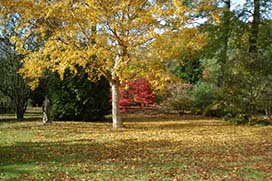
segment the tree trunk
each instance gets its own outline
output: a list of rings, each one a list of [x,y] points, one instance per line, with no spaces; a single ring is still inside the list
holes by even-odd
[[[123,126],[123,124],[120,113],[120,106],[119,102],[120,98],[119,91],[119,81],[114,79],[113,79],[111,83],[112,95],[112,114],[113,128],[122,128]]]
[[[253,20],[251,30],[251,34],[249,38],[249,53],[257,53],[257,42],[259,30],[260,18],[260,0],[254,0],[254,7]]]
[[[220,58],[221,56],[220,66],[221,64],[221,71],[219,74],[217,84],[218,87],[222,87],[224,83],[227,60],[228,60],[228,46],[230,31],[230,20],[231,16],[230,12],[231,4],[230,0],[225,0],[224,3],[224,8],[226,9],[223,16],[222,26],[223,34],[223,43],[222,52]]]
[[[24,118],[24,111],[19,108],[20,109],[16,108],[16,119],[19,120],[23,120]]]
[[[16,114],[16,119],[18,120],[22,120],[24,119],[24,115],[26,110],[26,101],[22,100],[20,100],[20,97],[18,101],[17,99],[15,104]]]

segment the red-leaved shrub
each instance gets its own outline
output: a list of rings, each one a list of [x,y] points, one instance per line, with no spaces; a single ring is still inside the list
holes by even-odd
[[[125,82],[121,85],[120,94],[120,108],[122,112],[124,112],[128,111],[128,108],[132,106],[139,106],[140,110],[141,109],[147,106],[156,102],[155,96],[153,92],[150,84],[147,80],[143,79],[135,79],[137,80],[133,80],[126,82]]]

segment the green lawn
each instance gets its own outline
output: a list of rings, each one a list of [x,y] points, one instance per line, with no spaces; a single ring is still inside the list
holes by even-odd
[[[142,115],[125,115],[125,129],[111,130],[111,123],[71,122],[55,122],[49,125],[43,125],[38,113],[28,113],[29,119],[22,122],[8,121],[6,116],[2,116],[0,122],[0,180],[261,180],[272,180],[272,126],[237,126],[218,120],[189,116],[180,117],[171,115],[146,116]],[[30,119],[33,115],[36,119]]]

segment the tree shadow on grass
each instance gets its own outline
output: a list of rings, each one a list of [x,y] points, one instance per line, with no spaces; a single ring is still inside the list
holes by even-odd
[[[0,147],[0,173],[7,175],[14,175],[14,178],[18,178],[24,175],[31,175],[35,170],[35,174],[42,174],[45,172],[54,172],[55,167],[64,167],[61,169],[66,169],[70,167],[78,167],[78,169],[84,169],[77,166],[80,165],[86,165],[87,172],[97,172],[102,173],[107,172],[111,165],[121,172],[124,165],[132,165],[138,167],[138,168],[149,165],[148,161],[152,161],[159,164],[159,161],[157,155],[160,154],[155,152],[156,149],[160,149],[171,145],[171,142],[166,140],[154,141],[121,140],[118,144],[110,142],[104,144],[95,142],[94,140],[84,139],[79,140],[56,142],[41,142],[37,143],[23,142],[19,142],[13,146],[6,146]],[[97,171],[94,166],[99,166]]]
[[[68,141],[52,142],[18,142],[14,145],[10,146],[4,146],[0,147],[0,172],[9,175],[16,175],[17,178],[23,174],[31,175],[34,169],[36,174],[42,174],[45,172],[53,172],[56,167],[64,167],[61,169],[67,169],[71,167],[79,170],[76,174],[84,169],[86,173],[95,172],[102,174],[112,167],[120,173],[124,172],[124,167],[130,167],[136,169],[131,171],[136,173],[144,170],[147,172],[153,169],[162,169],[158,171],[165,171],[182,169],[179,165],[188,165],[183,171],[187,171],[190,167],[194,173],[203,171],[207,172],[216,169],[224,174],[226,168],[230,171],[238,164],[240,157],[243,161],[244,158],[257,155],[254,145],[246,145],[246,149],[243,145],[237,149],[235,145],[228,144],[224,146],[214,145],[199,145],[195,146],[185,142],[168,140],[151,140],[145,141],[137,139],[125,139],[100,143],[92,139],[77,139]],[[232,166],[225,165],[224,169],[220,166],[230,161],[237,163]],[[269,146],[265,146],[265,150],[270,150]],[[225,152],[226,148],[233,152]],[[85,165],[84,168],[77,165]],[[122,174],[128,174],[126,172]]]
[[[161,149],[166,147],[171,146],[172,142],[168,140],[143,141],[136,139],[123,139],[116,142],[111,142],[99,143],[92,139],[75,139],[75,140],[56,142],[39,142],[35,143],[31,142],[18,142],[14,145],[10,146],[0,146],[0,166],[19,165],[37,163],[43,163],[41,164],[52,163],[59,163],[66,164],[79,162],[77,163],[93,163],[105,160],[125,160],[129,159],[136,158],[143,160],[148,156],[151,156],[154,149]]]
[[[31,107],[27,109],[24,115],[24,119],[22,120],[17,120],[16,117],[15,113],[0,114],[0,122],[23,122],[21,121],[29,122],[38,121],[42,121],[42,115],[43,117],[42,110],[40,107]]]
[[[13,174],[21,174],[23,170],[27,173],[31,170],[24,170],[24,164],[26,168],[30,165],[34,165],[44,167],[49,167],[55,164],[57,165],[61,164],[78,163],[84,163],[87,161],[92,161],[99,152],[99,150],[105,150],[105,146],[102,144],[96,143],[91,140],[82,139],[82,140],[65,141],[57,142],[39,142],[35,143],[31,142],[18,142],[14,145],[10,146],[0,146],[0,173]],[[43,170],[39,170],[39,172],[43,173]],[[44,169],[47,170],[47,168]]]
[[[42,118],[40,117],[28,117],[30,118],[25,118],[22,120],[18,120],[15,118],[0,118],[0,123],[3,122],[3,123],[6,122],[10,123],[23,122],[42,122]]]
[[[24,119],[22,120],[18,120],[16,119],[16,115],[14,114],[0,114],[0,122],[22,122],[22,121],[26,122],[41,121],[42,123],[42,113],[38,112],[30,112],[32,113],[27,113],[24,115]]]

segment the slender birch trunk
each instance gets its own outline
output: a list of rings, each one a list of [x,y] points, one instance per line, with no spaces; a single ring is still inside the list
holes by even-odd
[[[123,127],[123,123],[121,117],[120,112],[119,99],[120,101],[119,88],[119,81],[115,80],[114,79],[111,83],[112,95],[112,114],[113,128],[121,128]]]

